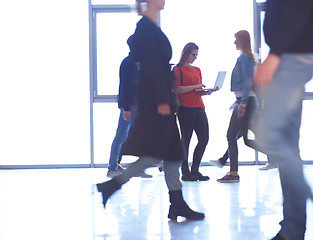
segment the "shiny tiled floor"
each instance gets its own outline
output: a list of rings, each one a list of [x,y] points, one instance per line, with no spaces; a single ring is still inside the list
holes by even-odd
[[[167,220],[168,196],[163,175],[155,168],[147,170],[155,176],[151,179],[134,178],[112,197],[104,210],[101,204],[101,195],[95,191],[95,183],[105,180],[106,169],[69,169],[47,170],[0,170],[0,240],[146,240],[157,240],[161,239],[186,240],[202,239],[209,240],[257,240],[270,239],[279,229],[279,222],[282,217],[281,192],[277,170],[259,171],[257,166],[240,166],[241,183],[229,184],[217,183],[216,179],[223,176],[229,167],[222,170],[214,167],[202,167],[201,171],[212,178],[207,182],[183,182],[183,191],[186,200],[193,209],[205,212],[206,218],[202,221],[187,222],[182,219],[178,224]],[[306,240],[313,240],[313,203],[309,202]],[[305,168],[305,174],[313,187],[313,166],[308,164]]]

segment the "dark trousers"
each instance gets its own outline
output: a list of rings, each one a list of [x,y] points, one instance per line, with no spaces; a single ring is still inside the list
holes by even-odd
[[[255,97],[249,97],[246,107],[244,116],[240,118],[237,117],[237,113],[238,107],[240,103],[241,98],[237,98],[237,105],[233,111],[230,121],[229,126],[227,133],[228,148],[228,152],[230,159],[230,171],[238,171],[238,152],[237,139],[241,136],[243,136],[245,144],[250,147],[256,149],[256,141],[248,139],[248,130],[251,125],[251,120],[252,122],[257,109],[257,103]]]
[[[190,141],[194,130],[195,134],[196,133],[198,140],[196,147],[193,154],[193,159],[192,166],[199,166],[209,139],[209,127],[207,117],[204,109],[200,108],[193,108],[185,107],[181,106],[178,110],[178,116],[182,137],[183,141],[185,145],[187,154],[187,158],[182,162],[183,166],[188,166],[188,157]]]

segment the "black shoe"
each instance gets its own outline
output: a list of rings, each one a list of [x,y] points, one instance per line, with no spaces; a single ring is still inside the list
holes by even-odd
[[[199,180],[197,176],[193,175],[190,171],[188,166],[182,166],[181,171],[182,169],[182,180],[185,181],[197,181]]]
[[[170,206],[168,217],[169,218],[172,220],[177,221],[177,217],[179,216],[184,217],[189,220],[201,220],[206,216],[202,213],[193,211],[194,210],[190,209],[186,202],[184,201],[181,190],[177,191],[169,191],[171,205]]]
[[[191,174],[197,177],[199,181],[206,181],[210,179],[210,177],[209,176],[205,176],[203,175],[198,171],[191,171]]]
[[[98,192],[101,192],[102,194],[103,202],[104,208],[110,196],[112,196],[117,190],[121,188],[121,184],[119,184],[114,178],[111,180],[106,182],[100,183],[96,185],[97,187]]]
[[[184,181],[197,181],[200,179],[198,177],[191,174],[187,174],[189,175],[182,175],[182,178],[180,178]]]

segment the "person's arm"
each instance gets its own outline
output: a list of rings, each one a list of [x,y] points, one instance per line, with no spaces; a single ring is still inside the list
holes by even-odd
[[[174,90],[175,94],[181,94],[193,91],[197,89],[200,89],[206,86],[202,84],[198,84],[196,85],[184,86],[180,86],[178,87]]]
[[[134,77],[135,77],[136,65],[127,58],[121,63],[119,75],[120,76],[119,95],[119,101],[118,99],[119,104],[119,108],[124,110],[129,112],[133,101],[133,91],[134,87],[133,85],[135,80]]]
[[[131,111],[129,111],[123,110],[123,118],[125,121],[129,121],[131,117]]]
[[[254,76],[254,78],[258,85],[263,86],[261,85],[266,85],[270,83],[271,83],[273,76],[280,63],[280,58],[279,56],[272,53],[269,53],[268,57],[266,58],[264,62],[257,67]]]
[[[240,67],[242,83],[242,87],[243,95],[242,95],[240,103],[237,110],[237,117],[240,118],[244,116],[245,114],[245,110],[250,94],[252,85],[253,77],[253,71],[254,67],[253,62],[250,56],[246,54],[242,54],[240,57]]]
[[[169,115],[171,112],[169,104],[165,103],[161,104],[160,103],[157,107],[157,110],[160,115]]]
[[[248,54],[242,53],[239,60],[240,62],[240,69],[242,85],[242,90],[243,94],[241,98],[241,104],[247,104],[247,102],[249,98],[251,90],[253,78],[254,65],[252,60],[250,56]]]

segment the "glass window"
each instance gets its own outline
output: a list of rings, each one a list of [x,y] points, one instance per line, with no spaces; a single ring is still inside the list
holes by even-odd
[[[120,111],[118,108],[117,103],[95,103],[94,106],[94,163],[99,164],[107,163],[109,162],[111,147],[112,142],[115,136],[116,130],[117,128]],[[129,163],[133,161],[134,157],[127,156],[123,156],[122,163]]]
[[[120,112],[118,108],[117,103],[98,103],[94,105],[94,159],[95,163],[108,163],[109,161],[111,146],[116,130],[118,122]]]
[[[234,45],[234,34],[238,31],[244,29],[253,34],[253,6],[251,0],[246,0],[239,6],[234,2],[226,2],[229,7],[225,8],[225,2],[215,2],[211,5],[206,2],[200,2],[190,5],[190,1],[184,0],[174,0],[166,2],[165,10],[161,12],[161,27],[170,40],[173,50],[173,56],[172,63],[177,63],[184,45],[191,40],[200,46],[199,56],[195,64],[201,68],[204,82],[208,87],[213,86],[219,70],[227,70],[228,74],[223,89],[211,96],[204,97],[210,128],[210,140],[203,161],[220,157],[224,154],[227,148],[226,134],[231,113],[229,108],[235,100],[234,94],[230,92],[230,75],[239,54]],[[136,13],[128,13],[114,14],[100,13],[97,17],[98,77],[98,94],[117,94],[118,86],[118,70],[120,63],[128,49],[125,43],[128,36],[134,31],[135,23],[139,19]],[[116,129],[119,112],[116,104],[105,106],[109,103],[95,104],[95,163],[108,163],[110,148]],[[254,161],[254,150],[247,148],[239,139],[240,161]],[[192,140],[190,148],[195,148],[195,135]],[[111,114],[106,117],[102,114],[108,110]],[[230,27],[228,19],[233,19]],[[115,22],[114,26],[108,23]],[[180,9],[176,11],[179,3]],[[125,22],[130,23],[125,26]]]
[[[139,18],[137,13],[97,13],[97,66],[98,90],[97,95],[118,95],[119,79],[119,69],[121,61],[129,54],[129,48],[126,42],[129,36],[133,34],[138,20]]]
[[[266,44],[263,31],[263,25],[265,14],[265,13],[263,10],[260,14],[261,21],[260,19],[261,25],[261,50],[260,48],[261,62],[263,62],[265,60],[268,55],[269,51],[270,50],[268,45]]]
[[[91,1],[93,5],[111,5],[126,4],[130,5],[135,4],[136,1],[134,0],[93,0]]]
[[[0,165],[65,164],[89,164],[90,160],[89,77],[88,1],[67,0],[41,1],[33,0],[18,0],[14,1],[1,1],[0,6],[1,11],[0,18],[1,29],[0,48],[1,55],[0,88],[0,104],[1,108],[0,129]]]

